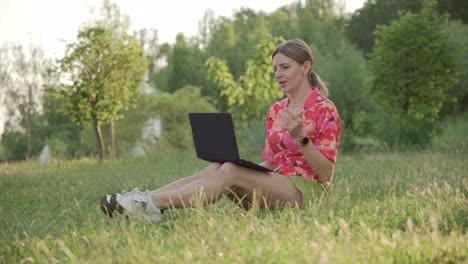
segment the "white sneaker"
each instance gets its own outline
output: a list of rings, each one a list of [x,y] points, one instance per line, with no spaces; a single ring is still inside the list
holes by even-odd
[[[148,221],[155,223],[159,222],[162,218],[163,210],[160,209],[154,206],[151,200],[150,195],[150,191],[141,191],[137,188],[135,188],[129,192],[122,192],[122,194],[117,193],[112,195],[106,195],[101,198],[100,206],[103,212],[110,217],[113,217],[115,211],[117,210],[119,213],[133,215]]]

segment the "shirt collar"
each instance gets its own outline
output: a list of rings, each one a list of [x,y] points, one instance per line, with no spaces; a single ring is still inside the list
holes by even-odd
[[[319,99],[319,98],[321,95],[319,89],[316,87],[312,87],[312,92],[308,97],[305,103],[304,104],[304,108],[310,108],[314,106]]]

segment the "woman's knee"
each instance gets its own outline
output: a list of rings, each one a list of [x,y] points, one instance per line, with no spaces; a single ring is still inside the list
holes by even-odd
[[[218,162],[212,162],[212,164],[211,162],[207,168],[208,169],[212,171],[217,171],[221,168],[222,164]]]
[[[239,165],[236,164],[231,162],[225,162],[220,166],[219,170],[223,175],[227,175],[231,176],[237,174],[238,174],[239,169]]]
[[[238,175],[238,169],[239,171],[238,165],[235,164],[231,162],[226,162],[222,164],[221,165],[216,174],[217,177],[222,177],[226,185],[233,185],[236,183],[235,180],[237,178],[236,175]]]

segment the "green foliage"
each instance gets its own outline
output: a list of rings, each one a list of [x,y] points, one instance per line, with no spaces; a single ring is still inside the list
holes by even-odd
[[[147,80],[151,87],[153,87],[155,83],[155,74],[159,69],[157,62],[161,55],[161,49],[158,44],[157,30],[153,28],[148,29],[144,28],[135,33],[137,41],[139,45],[143,49],[145,54],[149,61],[148,65],[147,74],[148,80]]]
[[[75,157],[77,154],[80,146],[79,135],[83,128],[83,126],[74,124],[70,117],[59,110],[63,108],[64,101],[57,99],[50,93],[46,93],[43,102],[43,114],[39,117],[42,125],[38,129],[43,138],[43,144],[49,144],[50,146],[52,155],[59,155],[64,158],[67,157]]]
[[[149,146],[155,142],[145,142],[142,131],[143,131],[149,120],[156,118],[158,116],[158,112],[156,108],[156,102],[159,95],[155,93],[145,94],[143,96],[139,96],[135,107],[132,107],[122,113],[126,118],[115,121],[116,139],[117,156],[121,158],[125,158],[132,157],[135,146],[140,142],[146,147],[151,147]],[[79,140],[80,144],[79,149],[79,156],[95,156],[98,154],[93,143],[95,136],[95,132],[89,127],[83,129],[79,136]],[[107,149],[110,148],[110,142],[109,138],[105,138],[104,143]],[[109,134],[109,126],[103,126],[103,134]]]
[[[453,0],[439,0],[437,8],[441,14],[449,14],[449,18],[452,20],[459,20],[465,24],[467,24],[468,22],[468,3],[467,1]]]
[[[459,22],[450,22],[446,30],[448,32],[452,48],[456,54],[455,58],[460,75],[458,76],[459,82],[449,90],[448,99],[444,105],[441,114],[441,118],[450,115],[457,115],[462,113],[468,109],[468,25],[462,24]]]
[[[315,52],[315,55],[318,74],[329,84],[330,98],[335,104],[339,110],[341,119],[351,124],[354,114],[361,111],[369,111],[371,108],[370,98],[366,95],[363,83],[369,78],[369,74],[366,68],[364,67],[365,63],[362,53],[348,42],[342,39],[341,44],[332,54],[319,52]]]
[[[47,80],[46,70],[49,60],[45,56],[43,48],[31,42],[28,48],[24,48],[21,44],[7,44],[0,48],[0,102],[7,111],[5,129],[7,133],[17,134],[19,136],[26,135],[26,148],[23,153],[18,153],[14,156],[20,156],[31,157],[36,150],[33,145],[38,136],[33,128],[37,123],[35,119],[39,114],[41,101],[43,94],[42,86]],[[15,148],[15,153],[22,148],[19,146],[10,146],[14,139],[4,146]]]
[[[335,51],[341,49],[342,44],[345,39],[343,32],[343,26],[340,22],[335,12],[336,8],[334,0],[307,0],[304,5],[298,4],[295,11],[297,17],[293,26],[297,31],[297,35],[289,38],[299,38],[316,48],[311,49],[314,53],[317,49],[324,54],[335,54]]]
[[[256,46],[261,40],[269,35],[267,28],[266,19],[264,14],[255,12],[254,10],[246,8],[242,8],[234,13],[232,19],[223,18],[219,19],[215,27],[216,30],[212,33],[211,39],[206,48],[207,57],[216,57],[222,60],[225,60],[234,78],[239,78],[246,70],[247,65],[246,61],[250,59],[256,52]]]
[[[78,39],[76,43],[68,44],[66,56],[58,61],[59,66],[52,71],[60,78],[65,78],[66,82],[62,81],[60,85],[51,90],[55,97],[64,101],[63,112],[71,117],[74,123],[86,125],[92,120],[97,136],[97,142],[101,152],[101,158],[104,154],[102,136],[100,132],[100,125],[122,118],[122,111],[126,109],[136,101],[148,63],[143,51],[134,37],[124,33],[119,33],[112,29],[97,26],[83,29],[78,34]]]
[[[201,87],[205,86],[207,82],[206,77],[206,70],[204,66],[204,60],[203,55],[196,45],[189,42],[181,33],[176,37],[176,41],[169,54],[167,60],[168,68],[164,71],[159,73],[156,80],[157,86],[161,91],[173,92],[187,85],[192,85]]]
[[[346,34],[348,38],[367,54],[371,52],[374,45],[375,38],[374,33],[378,25],[388,25],[393,21],[398,19],[398,12],[407,11],[417,12],[421,8],[422,0],[414,0],[410,1],[404,0],[377,0],[375,1],[366,1],[363,7],[353,14],[346,29]]]
[[[32,126],[32,131],[34,131],[34,137],[32,137],[32,156],[38,156],[45,144],[49,144],[52,156],[59,156],[63,158],[68,157],[75,157],[79,147],[79,134],[82,128],[72,123],[69,117],[58,111],[62,102],[53,98],[50,94],[46,93],[43,98],[43,114],[36,114],[33,119]],[[27,151],[27,135],[20,131],[13,131],[9,130],[4,133],[2,137],[2,142],[5,147],[5,153],[6,159],[12,160],[25,159]]]
[[[135,154],[134,149],[137,144],[142,143],[143,146],[150,147],[154,143],[154,139],[148,140],[145,136],[143,132],[150,122],[159,116],[157,112],[156,105],[158,94],[154,93],[149,94],[144,94],[144,96],[140,96],[137,103],[137,107],[134,107],[124,112],[126,118],[116,121],[115,125],[116,131],[116,137],[118,140],[116,143],[121,157],[127,157]]]
[[[158,73],[158,85],[162,90],[173,91],[181,86],[176,83],[199,85],[195,80],[187,80],[191,74],[184,74],[189,64],[193,73],[199,71],[198,60],[193,59],[200,51],[203,58],[207,58],[212,71],[208,75],[209,82],[205,83],[202,88],[202,95],[207,96],[211,102],[221,111],[232,111],[233,107],[237,105],[244,107],[249,81],[242,83],[241,78],[252,78],[247,76],[252,70],[247,69],[253,63],[264,64],[265,70],[261,67],[267,83],[270,77],[265,73],[270,71],[271,59],[268,53],[257,62],[253,59],[259,52],[257,45],[269,35],[283,39],[301,38],[307,41],[312,47],[317,62],[315,66],[323,79],[330,83],[333,100],[338,102],[339,110],[345,114],[347,120],[351,120],[355,110],[367,111],[369,106],[365,104],[367,98],[361,93],[367,73],[361,65],[365,63],[360,53],[348,43],[343,33],[343,21],[339,18],[338,5],[332,1],[307,1],[303,3],[295,3],[281,8],[271,14],[257,13],[248,9],[242,9],[234,14],[232,18],[221,17],[216,20],[208,15],[204,18],[199,38],[199,52],[195,46],[189,53],[189,41],[185,41],[185,49],[180,49],[183,45],[177,40],[167,58],[168,65]],[[261,114],[260,119],[264,118],[264,113],[269,105],[262,102],[274,102],[267,98],[253,96],[252,101],[259,102],[256,112],[243,111],[244,115]],[[178,51],[182,56],[177,56],[180,60],[176,65],[173,59]],[[277,89],[278,97],[272,95],[272,99],[283,96]],[[169,78],[174,72],[178,78]],[[349,91],[354,91],[351,97]]]
[[[30,130],[34,132],[34,136],[28,139],[28,134],[23,131],[17,131],[8,129],[3,133],[1,137],[2,143],[5,149],[5,156],[6,160],[21,160],[31,158],[33,158],[39,154],[43,147],[46,143],[47,136],[47,132],[44,128],[44,117],[38,114],[35,114],[32,119]],[[19,125],[22,127],[26,126],[27,122],[27,119],[23,118]],[[6,122],[6,128],[11,127],[9,122]]]
[[[12,132],[5,132],[2,136],[2,144],[5,148],[4,152],[5,151],[4,155],[6,160],[16,160],[25,159],[26,157],[27,148],[26,137],[23,133],[17,132]]]
[[[189,126],[188,115],[189,112],[212,112],[216,111],[213,105],[209,103],[207,99],[202,96],[200,92],[200,88],[192,86],[186,86],[172,94],[166,93],[159,93],[155,99],[154,106],[160,116],[162,125],[162,129],[160,141],[160,146],[169,146],[181,150],[193,147],[191,131]]]
[[[270,15],[268,19],[269,21],[269,31],[272,36],[282,36],[286,39],[290,39],[298,35],[297,28],[292,26],[295,22],[295,17],[296,15],[294,9],[285,7],[277,10]]]
[[[255,162],[259,163],[263,161],[260,155],[264,148],[266,131],[265,133],[265,118],[263,115],[261,118],[255,119],[250,120],[245,127],[240,126],[235,128],[235,131],[239,149],[239,152],[242,157]]]
[[[435,138],[433,146],[434,150],[442,150],[444,151],[457,150],[461,153],[468,154],[468,133],[465,132],[468,131],[468,111],[465,111],[462,115],[450,117],[443,121],[441,125],[443,129],[441,135]]]
[[[244,75],[240,77],[238,81],[235,81],[225,62],[220,59],[212,57],[208,59],[206,63],[208,67],[208,77],[212,80],[221,88],[221,95],[226,97],[228,101],[229,111],[232,112],[237,124],[245,127],[250,120],[264,117],[269,106],[284,95],[276,85],[273,74],[273,69],[271,65],[271,54],[276,46],[285,40],[281,38],[268,38],[263,40],[258,44],[255,56],[247,62],[247,69]]]
[[[378,25],[388,25],[393,21],[398,19],[399,13],[404,11],[419,12],[423,5],[424,0],[413,0],[409,1],[405,0],[376,0],[372,1],[366,1],[362,8],[353,13],[346,28],[346,34],[348,38],[362,50],[363,50],[366,55],[370,53],[374,45],[375,37],[374,32]],[[456,20],[461,19],[465,25],[468,21],[468,6],[468,2],[457,0],[437,0],[437,10],[439,14],[449,14],[449,19]]]
[[[59,67],[56,72],[65,78],[69,77],[71,84],[64,82],[58,87],[52,91],[56,96],[66,102],[63,111],[72,117],[73,121],[80,124],[86,124],[95,119],[102,123],[106,123],[111,120],[121,118],[119,111],[127,108],[131,103],[135,101],[141,86],[147,65],[147,61],[142,50],[137,44],[134,37],[124,34],[118,39],[112,30],[98,27],[92,27],[81,30],[78,34],[78,39],[76,43],[67,45],[67,55],[59,61]]]
[[[454,60],[454,54],[448,41],[448,35],[443,31],[447,22],[446,17],[437,17],[432,14],[433,1],[427,1],[427,7],[419,14],[405,13],[399,19],[388,26],[380,26],[376,32],[377,41],[372,54],[369,68],[373,76],[370,85],[370,93],[375,99],[382,113],[379,137],[390,145],[405,145],[412,144],[424,146],[430,143],[435,131],[435,125],[443,103],[446,99],[447,92],[456,82],[456,66]]]

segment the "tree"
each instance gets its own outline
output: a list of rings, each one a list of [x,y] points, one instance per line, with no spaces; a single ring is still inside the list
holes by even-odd
[[[399,18],[398,13],[404,11],[419,12],[421,9],[423,4],[423,0],[413,0],[409,1],[405,0],[376,0],[372,1],[368,0],[361,9],[357,10],[350,18],[346,29],[346,33],[349,39],[367,54],[371,53],[374,42],[374,32],[378,25],[387,25]],[[437,11],[441,14],[448,13],[450,19],[456,20],[460,19],[464,23],[468,23],[468,1],[460,0],[439,0],[437,6]]]
[[[157,64],[159,58],[160,60],[160,48],[158,44],[157,29],[140,29],[136,34],[137,40],[139,44],[143,49],[145,54],[149,61],[147,77],[147,82],[153,89],[156,85],[154,77],[156,72],[159,70],[159,66]]]
[[[449,95],[450,95],[449,101],[444,107],[444,111],[440,114],[444,116],[456,114],[461,114],[468,109],[468,25],[460,23],[459,21],[451,21],[447,29],[449,33],[451,41],[454,45],[453,50],[457,52],[456,59],[459,69],[460,74],[458,84],[453,87],[450,91]]]
[[[272,36],[278,37],[281,36],[287,39],[291,39],[298,35],[296,28],[290,25],[294,25],[295,21],[294,17],[296,16],[295,10],[290,7],[283,7],[271,14],[268,18],[269,29],[268,29]]]
[[[421,13],[414,14],[410,12],[405,13],[397,20],[388,25],[379,26],[376,32],[376,41],[369,66],[371,72],[373,76],[370,86],[371,95],[375,98],[383,113],[380,138],[391,144],[415,144],[421,146],[429,144],[435,130],[435,124],[448,90],[456,83],[456,67],[454,59],[454,54],[449,43],[447,33],[443,30],[447,23],[447,17],[439,17],[434,14],[435,1],[427,0]]]
[[[215,19],[213,10],[209,9],[206,9],[203,18],[200,20],[198,25],[199,31],[197,38],[198,45],[203,51],[207,47],[211,39],[211,37],[213,33],[216,29],[216,19]]]
[[[80,140],[79,136],[82,130],[82,126],[77,126],[72,122],[71,118],[60,111],[65,101],[55,99],[51,93],[45,93],[43,100],[43,112],[39,119],[41,125],[37,129],[41,137],[42,142],[46,142],[50,147],[52,155],[66,157],[73,157],[77,155],[80,145]]]
[[[266,21],[266,15],[262,13],[257,13],[251,9],[243,8],[233,14],[233,19],[222,18],[218,20],[210,41],[206,49],[207,57],[216,57],[226,61],[231,72],[235,78],[239,77],[245,72],[246,66],[246,61],[254,55],[256,51],[256,45],[264,38],[268,36]]]
[[[58,61],[58,66],[55,70],[61,80],[60,85],[53,91],[56,96],[66,102],[62,110],[71,116],[72,120],[79,124],[86,124],[91,121],[94,128],[101,160],[104,156],[105,150],[101,129],[101,125],[123,117],[120,112],[131,105],[138,95],[148,63],[143,51],[137,43],[135,38],[125,33],[120,34],[116,36],[112,30],[97,26],[82,29],[78,34],[77,42],[67,45],[65,57]]]
[[[110,0],[104,0],[100,12],[103,18],[97,20],[90,23],[92,28],[94,23],[96,25],[93,27],[101,27],[112,31],[113,32],[112,36],[115,41],[120,41],[129,31],[131,21],[128,15],[121,11],[120,7],[114,2]],[[110,141],[110,155],[112,159],[115,159],[116,152],[115,133],[115,119],[117,118],[113,118],[109,121]]]
[[[285,40],[281,38],[266,38],[257,45],[257,51],[254,57],[247,62],[247,70],[236,82],[224,60],[213,57],[209,58],[206,63],[208,67],[208,74],[209,78],[218,84],[221,89],[221,95],[227,97],[228,101],[229,111],[233,113],[238,124],[242,126],[247,126],[248,122],[257,118],[264,118],[266,109],[276,100],[282,97],[283,93],[277,87],[275,83],[273,68],[271,65],[271,55],[275,47]]]
[[[41,110],[41,101],[43,93],[42,87],[46,79],[46,69],[49,62],[45,57],[43,48],[31,42],[27,50],[20,44],[5,45],[1,50],[0,81],[0,86],[3,96],[3,105],[7,107],[8,117],[6,128],[6,132],[13,132],[26,135],[26,150],[25,157],[30,157],[33,153],[33,129],[34,117],[38,115]]]
[[[328,85],[331,100],[333,101],[339,111],[343,129],[341,137],[340,146],[341,151],[351,151],[355,146],[355,136],[369,136],[372,132],[372,120],[371,116],[375,112],[371,101],[369,97],[365,92],[364,84],[367,79],[369,74],[365,67],[365,60],[361,51],[355,47],[341,35],[340,47],[333,51],[325,54],[321,53],[320,50],[313,50],[314,54],[314,66],[315,70]],[[333,45],[337,46],[337,42]]]
[[[183,34],[178,34],[176,38],[176,42],[173,47],[168,58],[168,82],[165,87],[159,87],[163,90],[173,92],[187,85],[191,85],[203,87],[206,81],[206,71],[203,64],[204,62],[201,52],[195,44],[188,41]]]
[[[398,12],[407,11],[417,12],[421,6],[422,0],[415,0],[411,1],[403,0],[377,0],[375,1],[366,1],[363,7],[355,12],[352,16],[347,27],[346,31],[348,38],[367,54],[371,52],[374,45],[374,31],[378,25],[387,25],[398,18]]]
[[[462,0],[439,0],[438,5],[438,9],[440,13],[447,13],[451,16],[449,18],[453,20],[461,20],[464,24],[468,24],[468,1]]]
[[[345,40],[343,36],[343,24],[333,15],[332,11],[323,11],[327,16],[321,15],[323,16],[317,15],[320,13],[315,6],[310,3],[303,7],[297,7],[297,24],[298,34],[297,38],[303,39],[306,43],[310,43],[314,47],[313,50],[318,50],[324,54],[335,56],[337,51],[340,50]],[[327,5],[326,5],[320,9],[324,9]]]

